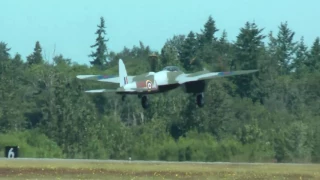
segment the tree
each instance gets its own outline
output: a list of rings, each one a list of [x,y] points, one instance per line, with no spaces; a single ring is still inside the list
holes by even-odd
[[[227,34],[226,30],[223,30],[222,33],[221,37],[219,38],[219,42],[223,44],[227,43],[228,42],[227,39]]]
[[[184,43],[185,37],[184,35],[174,35],[172,38],[167,40],[161,50],[161,66],[175,65],[179,65],[180,64],[179,59],[181,55],[183,47],[182,49],[182,47]]]
[[[265,35],[262,35],[263,27],[262,29],[258,28],[256,24],[252,23],[246,22],[245,27],[241,28],[235,44],[235,58],[232,63],[234,65],[232,69],[242,70],[259,69],[259,59],[264,49],[264,45],[262,41],[265,37]],[[232,78],[234,82],[238,87],[237,93],[242,97],[252,97],[253,93],[252,90],[258,87],[257,82],[254,82],[254,75],[242,75],[244,76],[239,76]]]
[[[188,71],[192,71],[193,70],[193,66],[191,65],[192,61],[195,57],[197,45],[197,41],[195,37],[195,35],[193,31],[190,31],[182,46],[182,50],[180,58],[181,63],[182,63],[184,68]]]
[[[171,47],[173,47],[177,50],[178,54],[178,56],[181,56],[182,48],[183,45],[185,40],[185,35],[174,35],[172,38],[166,41],[165,46],[168,45]]]
[[[24,71],[20,68],[18,63],[10,58],[9,50],[12,49],[7,47],[7,43],[0,42],[0,132],[9,132],[18,131],[22,129],[24,125],[23,112],[23,108],[21,108],[21,92],[18,91],[22,89],[21,86]]]
[[[27,57],[27,61],[29,65],[35,64],[39,64],[43,62],[42,51],[41,45],[40,45],[39,41],[36,41],[35,48],[34,47],[34,52],[30,55]]]
[[[103,17],[101,17],[100,20],[100,24],[96,26],[98,27],[98,28],[96,32],[94,33],[98,35],[97,39],[96,37],[96,42],[94,45],[90,46],[91,48],[96,47],[96,51],[91,53],[91,54],[88,56],[93,58],[93,61],[90,61],[91,65],[92,65],[96,66],[100,68],[105,67],[108,65],[107,58],[108,54],[108,50],[106,44],[106,42],[110,39],[105,39],[105,37],[104,35],[106,34],[105,29],[105,21]]]
[[[229,161],[269,161],[275,158],[279,161],[320,161],[320,105],[319,101],[320,97],[320,38],[316,38],[313,44],[309,47],[304,43],[303,37],[293,49],[293,30],[286,30],[284,23],[279,36],[270,34],[266,48],[263,42],[265,37],[262,31],[256,24],[247,22],[241,29],[235,42],[228,41],[226,30],[216,39],[213,20],[209,19],[200,36],[191,31],[184,35],[175,35],[164,44],[160,54],[152,51],[150,47],[142,42],[131,48],[124,48],[121,52],[108,52],[108,69],[102,73],[99,69],[77,64],[63,55],[54,56],[53,63],[41,63],[31,67],[28,63],[42,59],[40,43],[36,43],[35,50],[25,62],[18,53],[14,57],[6,43],[0,42],[0,147],[13,143],[20,144],[21,150],[24,156],[45,156],[49,158],[55,155],[73,158],[86,158],[121,159],[127,158],[152,160]],[[84,90],[105,88],[110,89],[118,88],[119,84],[108,84],[97,82],[102,76],[91,79],[94,81],[81,81],[75,77],[80,74],[99,74],[116,75],[118,71],[118,58],[124,59],[128,73],[132,75],[148,72],[151,68],[147,62],[159,56],[159,64],[153,64],[151,70],[158,71],[162,65],[179,65],[185,67],[187,71],[195,71],[203,67],[213,71],[229,71],[226,66],[233,62],[232,70],[258,69],[259,71],[253,74],[215,79],[206,83],[205,106],[200,109],[196,104],[196,98],[191,94],[184,93],[182,88],[150,96],[153,104],[148,111],[142,109],[139,98],[127,98],[123,101],[112,93],[104,93],[88,95]],[[103,27],[97,35],[103,43]],[[200,40],[206,40],[204,46],[200,46]],[[31,138],[36,137],[36,141]]]
[[[310,57],[306,64],[307,65],[310,72],[319,71],[320,71],[320,38],[318,37],[317,37],[314,42],[311,48],[310,53]]]
[[[177,48],[167,43],[166,43],[161,50],[161,65],[162,67],[170,65],[178,65],[178,52]]]
[[[310,162],[310,159],[312,155],[312,147],[310,147],[310,145],[309,141],[313,141],[312,140],[309,136],[308,138],[308,133],[310,128],[302,122],[296,121],[298,122],[293,122],[289,125],[287,129],[285,141],[286,141],[286,147],[289,151],[288,155],[289,155],[291,161]]]
[[[279,70],[280,74],[286,74],[290,73],[293,67],[292,65],[293,59],[297,49],[297,42],[294,42],[293,40],[295,33],[290,28],[289,30],[288,24],[286,21],[285,23],[281,23],[279,27],[279,31],[276,40],[276,46],[277,48],[276,53],[276,57],[278,60],[279,65],[280,63],[280,68]]]
[[[0,44],[0,60],[9,59],[10,57],[9,51],[12,49],[7,47],[7,43],[1,41]]]
[[[217,42],[217,48],[220,55],[218,60],[219,66],[217,67],[219,67],[218,71],[228,71],[230,67],[230,65],[232,61],[233,48],[233,44],[228,42],[227,37],[227,33],[224,29],[221,36]]]
[[[64,64],[71,65],[71,59],[67,58],[64,58],[62,54],[59,55],[54,57],[53,60],[56,65]]]
[[[304,38],[302,36],[300,40],[300,41],[297,47],[297,50],[295,55],[296,57],[293,62],[292,67],[294,70],[298,78],[299,77],[306,71],[306,62],[308,61],[309,57],[309,53],[307,47],[304,42]]]
[[[220,30],[216,28],[215,22],[212,17],[213,16],[209,16],[208,20],[207,21],[204,26],[204,30],[200,30],[202,31],[202,34],[198,35],[200,36],[199,40],[200,38],[200,46],[204,45],[205,44],[212,44],[212,42],[217,40],[218,39],[214,36],[217,31],[219,31]]]

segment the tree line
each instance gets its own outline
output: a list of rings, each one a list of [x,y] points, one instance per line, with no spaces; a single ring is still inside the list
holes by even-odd
[[[20,145],[20,156],[29,157],[90,158],[105,159],[126,159],[130,157],[135,160],[208,161],[285,162],[320,162],[320,39],[316,36],[311,48],[305,44],[302,36],[297,42],[295,33],[286,22],[281,22],[277,32],[266,32],[254,22],[246,22],[240,30],[235,42],[228,41],[227,31],[218,29],[215,20],[210,16],[198,33],[191,31],[187,34],[174,35],[166,41],[159,53],[141,42],[131,48],[125,47],[119,52],[109,51],[105,22],[102,16],[97,27],[95,44],[91,45],[93,51],[89,54],[91,66],[81,65],[61,54],[54,57],[52,63],[43,59],[40,41],[35,42],[34,51],[24,60],[20,54],[11,54],[9,43],[1,41],[0,46],[0,152],[7,145]],[[124,59],[129,76],[150,71],[158,71],[169,65],[177,65],[185,72],[193,72],[205,68],[212,71],[225,71],[258,69],[258,73],[218,79],[209,81],[205,96],[206,105],[202,108],[197,107],[194,98],[178,89],[170,92],[150,96],[152,105],[147,111],[142,108],[137,96],[129,96],[124,103],[120,97],[113,94],[85,94],[83,90],[101,88],[111,88],[117,86],[103,83],[80,81],[74,77],[80,74],[118,74],[118,58]],[[219,31],[223,31],[220,37],[215,34]]]

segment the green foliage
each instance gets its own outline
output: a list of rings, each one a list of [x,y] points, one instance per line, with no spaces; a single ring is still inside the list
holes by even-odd
[[[199,34],[198,37],[200,45],[201,46],[208,44],[212,44],[214,40],[215,41],[218,39],[215,37],[215,33],[220,30],[216,28],[215,22],[212,17],[213,16],[209,16],[208,20],[207,21],[204,26],[204,30],[200,30],[202,31],[202,34]]]
[[[310,55],[309,54],[308,50],[307,52],[307,47],[304,43],[304,38],[302,37],[298,45],[296,53],[296,57],[293,63],[293,65],[294,71],[295,71],[298,78],[300,77],[308,70],[306,65]]]
[[[283,75],[288,74],[291,72],[294,67],[294,66],[291,65],[294,60],[294,54],[296,53],[298,46],[297,47],[297,42],[294,42],[293,37],[294,39],[295,32],[290,29],[289,29],[287,21],[283,23],[281,23],[279,27],[279,31],[276,38],[272,37],[273,46],[274,50],[273,56],[277,61],[279,65],[277,69],[279,73]]]
[[[261,58],[262,53],[264,49],[263,39],[266,37],[262,33],[263,29],[259,29],[257,25],[253,23],[246,22],[245,27],[241,28],[235,44],[235,58],[232,64],[234,70],[239,70],[258,69]],[[244,75],[242,76],[233,77],[233,82],[238,86],[237,93],[242,97],[249,97],[255,99],[253,100],[257,100],[260,98],[253,94],[254,89],[259,88],[259,80],[256,79],[256,75]]]
[[[317,37],[314,42],[311,48],[311,53],[310,51],[311,56],[309,61],[308,61],[307,65],[309,68],[311,72],[318,71],[320,70],[320,38],[318,37]]]
[[[192,62],[195,57],[197,45],[197,42],[195,34],[193,31],[190,31],[183,44],[182,43],[182,48],[180,58],[181,63],[183,64],[183,68],[187,70],[187,71],[191,71],[194,70],[194,65],[192,65]]]
[[[1,41],[0,44],[0,57],[2,61],[3,61],[9,58],[10,56],[9,51],[12,49],[7,47],[7,43]]]
[[[27,130],[29,131],[13,132],[12,132],[4,134],[0,134],[0,143],[1,151],[0,151],[3,155],[3,151],[5,146],[15,145],[19,146],[19,156],[22,157],[28,157],[49,158],[62,158],[64,157],[62,152],[58,145],[53,141],[43,134],[36,130]]]
[[[35,45],[34,52],[30,55],[27,57],[27,61],[29,65],[35,64],[39,64],[43,62],[42,51],[42,49],[38,40]]]
[[[308,162],[320,162],[320,110],[320,41],[318,37],[309,49],[302,37],[298,43],[293,41],[294,31],[289,29],[287,23],[281,23],[276,38],[271,31],[268,35],[263,34],[263,29],[254,23],[247,23],[241,28],[236,42],[229,42],[225,29],[219,39],[215,34],[217,30],[214,19],[210,16],[199,34],[192,31],[186,35],[175,35],[167,40],[160,52],[152,51],[150,47],[140,42],[138,46],[126,47],[120,52],[107,52],[104,36],[105,23],[103,18],[98,26],[96,44],[92,46],[98,48],[91,54],[93,67],[78,64],[60,54],[53,58],[53,63],[46,62],[42,59],[40,42],[37,41],[33,53],[27,57],[27,63],[18,53],[11,57],[9,46],[4,42],[0,43],[0,150],[4,150],[4,145],[20,145],[21,157],[57,157],[80,158],[116,159],[151,160],[182,161],[193,161]],[[167,65],[177,65],[187,72],[205,69],[216,71],[255,69],[260,70],[256,74],[217,79],[208,81],[205,96],[205,106],[201,109],[195,104],[193,95],[183,93],[182,88],[165,93],[149,95],[152,105],[149,110],[143,110],[137,96],[128,96],[123,103],[120,96],[112,94],[87,94],[82,92],[87,89],[116,88],[119,84],[110,84],[88,81],[81,81],[75,78],[77,74],[118,74],[118,62],[120,58],[124,60],[129,75],[135,75],[151,71],[158,71]],[[264,44],[266,36],[270,42]]]
[[[315,123],[314,126],[312,126],[310,127],[312,136],[310,137],[311,141],[312,148],[311,155],[312,162],[314,162],[319,163],[320,161],[320,150],[319,152],[320,146],[320,125],[319,121]]]
[[[103,17],[101,17],[100,20],[100,24],[96,26],[98,27],[98,28],[96,32],[94,33],[98,35],[97,39],[96,37],[96,42],[95,44],[90,46],[91,48],[96,47],[96,51],[91,53],[91,54],[88,56],[93,58],[93,61],[90,61],[91,64],[99,68],[102,68],[108,65],[107,59],[108,53],[106,43],[109,39],[105,39],[105,37],[104,35],[106,34],[105,29],[105,21]]]

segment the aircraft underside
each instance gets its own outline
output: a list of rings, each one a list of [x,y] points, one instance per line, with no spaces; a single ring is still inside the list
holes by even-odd
[[[144,109],[145,109],[149,108],[150,104],[149,100],[148,95],[138,95],[139,98],[141,98],[141,104]],[[199,107],[203,107],[204,105],[204,93],[202,92],[203,93],[196,94],[196,102]]]
[[[158,91],[145,93],[140,93],[136,92],[130,93],[128,94],[136,94],[139,96],[137,97],[141,99],[141,104],[144,109],[145,109],[149,108],[150,104],[148,96],[150,94],[161,93],[169,91],[175,89],[179,87],[182,87],[185,93],[191,93],[196,96],[195,97],[196,102],[199,107],[203,107],[204,105],[204,97],[205,85],[205,81],[195,81],[193,82],[189,82],[182,85],[178,84],[173,84],[164,86],[160,86],[158,87]],[[127,93],[122,95],[122,100],[124,100]]]

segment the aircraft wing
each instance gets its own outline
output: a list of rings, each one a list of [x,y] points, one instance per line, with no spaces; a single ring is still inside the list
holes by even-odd
[[[84,91],[87,93],[140,93],[156,91],[159,89],[155,88],[150,89],[146,88],[133,88],[127,89],[127,88],[125,89],[121,87],[120,88],[114,89],[104,89],[88,90]]]
[[[84,91],[87,93],[96,93],[111,92],[116,92],[116,89],[98,89],[94,90],[90,90]]]
[[[117,93],[132,92],[136,92],[136,90],[132,89],[121,89],[117,88],[119,89],[103,89],[87,90],[84,92],[89,93]]]
[[[85,80],[99,81],[106,82],[115,83],[119,83],[119,77],[114,75],[78,75],[76,76],[78,79]]]
[[[238,71],[223,72],[219,72],[201,71],[189,74],[182,74],[176,77],[176,79],[180,85],[181,84],[188,82],[202,80],[206,80],[215,78],[219,78],[224,77],[233,76],[252,73],[259,71],[257,70],[240,70]]]
[[[115,83],[120,83],[120,79],[119,76],[113,75],[77,75],[76,77],[79,79],[84,80],[88,80],[104,82]],[[128,76],[128,81],[131,82],[134,76]]]
[[[129,84],[127,84],[121,87],[119,87],[115,89],[106,89],[88,90],[84,92],[91,93],[102,93],[106,92],[120,93],[149,93],[153,92],[158,91],[158,86],[156,82],[152,83],[152,81],[150,81],[147,83],[144,81],[138,81],[140,82],[136,82]]]

